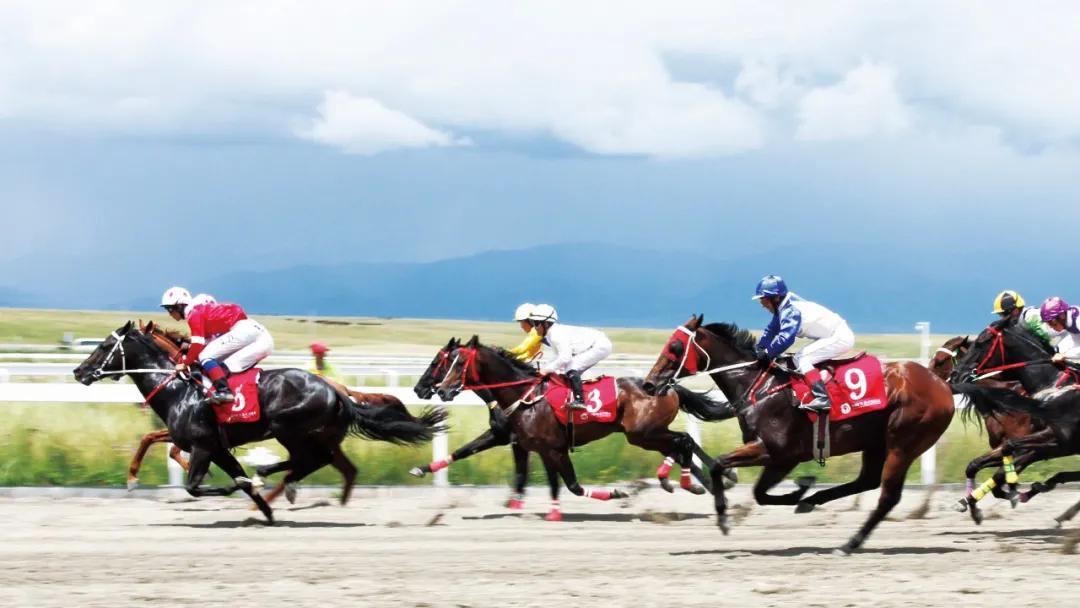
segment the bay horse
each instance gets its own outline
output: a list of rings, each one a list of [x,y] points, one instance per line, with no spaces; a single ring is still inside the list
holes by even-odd
[[[260,476],[286,470],[285,483],[296,483],[317,469],[336,460],[346,460],[340,444],[348,434],[400,444],[414,444],[429,441],[434,433],[444,429],[446,412],[428,409],[417,418],[406,416],[391,408],[362,408],[314,374],[295,369],[266,370],[262,374],[258,388],[261,416],[257,422],[219,426],[210,408],[204,404],[205,390],[201,385],[177,374],[167,351],[130,321],[109,335],[73,372],[76,379],[87,386],[106,377],[129,376],[154,411],[167,425],[174,442],[191,455],[185,488],[193,496],[226,496],[241,490],[249,496],[269,522],[273,523],[273,512],[229,449],[253,441],[275,438],[289,451],[289,460],[258,469]],[[201,484],[212,462],[233,479],[232,487],[205,487]]]
[[[509,421],[517,441],[522,449],[539,454],[549,475],[557,473],[573,494],[604,501],[629,496],[618,489],[585,489],[578,482],[570,456],[570,441],[565,424],[559,421],[545,395],[548,384],[557,379],[540,375],[535,368],[519,361],[500,348],[484,346],[475,335],[467,344],[458,346],[449,353],[450,363],[436,391],[443,400],[451,400],[464,390],[488,390]],[[667,490],[671,488],[665,483],[668,470],[677,461],[684,469],[680,486],[693,493],[704,494],[706,489],[690,481],[691,473],[707,484],[703,472],[691,461],[694,454],[710,465],[712,460],[688,434],[668,429],[680,409],[705,421],[723,420],[733,416],[728,406],[681,387],[674,393],[657,397],[648,395],[641,389],[641,379],[617,378],[618,393],[615,419],[607,424],[593,421],[575,424],[574,446],[584,445],[616,432],[624,433],[629,444],[660,453],[665,459],[656,473]],[[711,481],[723,483],[722,477]]]
[[[1046,429],[1021,438],[1008,440],[1000,447],[1004,455],[1017,455],[1017,469],[1021,464],[1021,458],[1026,457],[1024,464],[1064,456],[1080,454],[1080,391],[1075,385],[1050,389],[1039,393],[1036,398],[1027,397],[1005,389],[983,386],[973,383],[962,383],[954,386],[955,391],[969,398],[972,407],[985,416],[1011,412],[1024,412],[1046,423]],[[1044,482],[1037,482],[1032,485],[1031,495],[1050,490],[1062,483],[1080,481],[1080,471],[1056,473]],[[1054,519],[1059,527],[1080,512],[1080,501]]]
[[[794,505],[798,514],[830,501],[881,486],[880,501],[860,530],[836,552],[843,554],[854,552],[900,500],[907,471],[914,460],[938,441],[952,420],[954,405],[949,386],[921,365],[913,362],[888,363],[883,366],[888,402],[887,407],[830,425],[831,452],[835,455],[862,452],[862,468],[856,480],[805,496],[811,483],[801,482],[797,490],[783,495],[771,495],[767,491],[784,479],[798,463],[814,460],[814,427],[790,390],[777,390],[791,379],[789,374],[774,365],[764,366],[756,360],[754,336],[733,324],[719,323],[703,326],[703,316],[697,315],[678,327],[663,349],[645,381],[644,390],[655,395],[680,386],[675,381],[692,374],[690,370],[705,370],[734,406],[741,421],[755,438],[717,459],[712,469],[717,524],[724,535],[729,533],[726,498],[721,485],[714,483],[729,467],[764,466],[752,492],[759,505]],[[761,397],[752,406],[749,399],[752,387],[760,388]]]
[[[505,506],[518,511],[524,508],[524,497],[528,480],[529,464],[529,452],[520,447],[505,416],[500,408],[491,406],[495,399],[488,390],[480,389],[475,392],[484,402],[489,404],[489,428],[479,436],[452,452],[448,458],[430,462],[411,469],[410,474],[418,478],[448,467],[452,464],[489,449],[505,445],[511,445],[514,463],[513,491]],[[442,380],[449,368],[451,351],[461,344],[457,338],[451,338],[445,346],[438,351],[415,385],[414,392],[420,399],[429,400],[434,396],[437,385]],[[544,518],[550,521],[560,521],[562,517],[559,505],[559,480],[557,475],[548,470],[548,478],[552,508]]]
[[[1000,446],[1005,439],[1022,437],[1045,427],[1041,422],[1033,421],[1028,414],[1021,412],[1011,412],[1002,414],[982,417],[982,421],[987,433],[989,446],[992,452],[981,455],[970,461],[965,470],[967,495],[971,494],[975,487],[975,477],[978,471],[988,467],[1001,465],[1001,456],[992,451]],[[928,363],[929,369],[942,380],[948,381],[955,369],[957,362],[966,355],[971,346],[970,336],[958,336],[948,340],[937,350]],[[1023,394],[1023,388],[1018,381],[1005,381],[989,377],[978,380],[980,384],[1017,391]],[[1001,486],[995,486],[992,490],[994,496],[1000,499],[1012,499],[1011,495],[1007,494]],[[966,497],[957,503],[957,510],[962,512],[968,510],[968,502]],[[1027,495],[1021,494],[1020,499],[1026,501]],[[961,418],[965,421],[969,419],[962,413]]]
[[[144,325],[140,320],[139,328],[143,333],[152,337],[159,346],[168,353],[171,360],[177,361],[189,346],[188,337],[181,332],[163,329],[151,322]],[[411,416],[403,402],[392,395],[377,393],[368,393],[351,390],[346,386],[329,378],[323,377],[326,382],[340,392],[345,392],[360,407],[391,407],[407,415]],[[129,466],[127,485],[129,490],[137,487],[139,471],[146,453],[150,446],[156,443],[171,442],[171,437],[167,428],[151,431],[142,438]],[[347,458],[336,458],[330,464],[343,475],[343,485],[339,502],[344,506],[348,501],[356,479],[357,470]],[[264,499],[271,504],[277,497],[284,493],[291,504],[295,500],[296,486],[283,481],[264,495]],[[179,447],[174,444],[169,449],[169,457],[178,463],[184,471],[188,471],[188,464]]]

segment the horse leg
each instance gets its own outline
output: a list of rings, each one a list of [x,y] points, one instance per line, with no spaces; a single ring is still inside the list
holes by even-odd
[[[543,518],[548,521],[562,521],[562,515],[559,500],[559,491],[560,487],[558,470],[546,460],[544,460],[544,465],[548,480],[550,490],[551,502],[550,512]]]
[[[714,504],[717,515],[717,524],[721,531],[725,535],[729,534],[730,530],[726,513],[727,505],[724,489],[724,473],[727,468],[747,466],[767,466],[771,461],[763,443],[759,439],[751,443],[747,443],[733,451],[720,457],[710,469],[714,495]]]
[[[1057,527],[1061,527],[1066,522],[1070,520],[1080,512],[1080,502],[1078,502],[1060,515],[1055,518],[1055,520]]]
[[[812,477],[809,482],[804,479],[797,480],[798,487],[795,491],[780,495],[769,494],[768,490],[780,483],[798,463],[780,463],[773,461],[763,468],[758,479],[753,488],[753,495],[757,504],[762,505],[796,505],[813,485]]]
[[[188,461],[183,457],[183,453],[180,447],[174,444],[169,448],[169,457],[173,460],[185,471],[187,471],[189,467]]]
[[[489,429],[481,435],[455,451],[446,458],[434,461],[419,467],[415,467],[410,470],[410,474],[416,477],[422,477],[429,473],[433,473],[448,467],[452,462],[463,459],[480,452],[502,445],[510,444],[511,438],[509,434],[498,434]]]
[[[1020,502],[1026,502],[1038,494],[1053,490],[1056,486],[1064,483],[1080,481],[1080,470],[1073,472],[1060,472],[1053,475],[1043,482],[1035,482],[1027,492],[1021,493]]]
[[[269,525],[274,523],[272,511],[268,504],[259,493],[239,462],[235,458],[232,453],[227,450],[218,448],[213,455],[213,461],[233,479],[236,485],[229,494],[241,488],[253,501],[266,518]]]
[[[186,491],[193,497],[214,496],[227,496],[232,494],[240,488],[237,484],[230,488],[202,487],[201,484],[205,477],[212,461],[216,463],[215,453],[204,447],[196,445],[192,447],[189,471],[185,486]]]
[[[511,445],[515,468],[514,479],[514,491],[510,498],[505,505],[512,510],[520,510],[524,508],[524,496],[526,485],[528,480],[529,452],[520,446],[517,442],[511,443]]]
[[[885,459],[885,451],[881,449],[863,450],[861,470],[855,480],[844,484],[818,491],[806,498],[799,501],[795,513],[806,513],[811,511],[817,506],[841,498],[876,488],[881,482],[882,470]]]
[[[546,453],[542,453],[542,457],[558,471],[568,489],[575,495],[602,501],[629,497],[628,494],[616,488],[602,489],[593,489],[583,488],[576,479],[576,475],[569,454],[566,449],[560,450],[549,448]]]
[[[875,528],[900,501],[907,472],[913,460],[922,452],[911,450],[906,450],[899,446],[889,447],[882,474],[881,492],[877,506],[857,533],[844,545],[836,551],[840,554],[847,555],[858,549]]]
[[[137,449],[129,465],[129,473],[127,481],[127,486],[128,490],[133,490],[138,484],[138,473],[141,467],[142,462],[150,446],[156,443],[169,441],[170,437],[169,429],[160,429],[162,430],[153,431],[143,436]]]
[[[342,474],[343,480],[342,492],[340,500],[340,504],[343,506],[347,504],[353,488],[357,474],[357,467],[348,459],[340,445],[333,452],[332,458],[330,464]]]
[[[704,494],[706,489],[692,483],[688,466],[692,456],[692,450],[686,440],[693,441],[689,436],[683,433],[676,433],[665,429],[650,429],[644,432],[626,432],[627,442],[645,450],[656,451],[663,455],[664,459],[657,471],[657,477],[662,488],[669,493],[674,491],[669,480],[669,472],[677,460],[682,470],[680,483],[681,487],[695,494]]]

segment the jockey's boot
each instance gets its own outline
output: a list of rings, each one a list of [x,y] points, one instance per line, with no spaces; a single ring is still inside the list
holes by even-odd
[[[810,384],[811,392],[813,399],[808,403],[800,404],[799,409],[812,411],[823,414],[827,414],[831,408],[831,400],[830,396],[818,370],[815,369],[805,374],[805,378]]]
[[[584,402],[583,385],[580,371],[576,370],[571,370],[566,372],[566,377],[570,385],[574,397],[568,407],[573,410],[582,410],[587,409]]]
[[[213,382],[213,389],[207,399],[208,403],[215,404],[229,403],[234,401],[235,397],[232,391],[228,385],[227,379],[221,378]]]

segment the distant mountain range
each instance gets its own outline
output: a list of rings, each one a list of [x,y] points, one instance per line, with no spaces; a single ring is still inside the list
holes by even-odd
[[[255,314],[349,315],[506,320],[523,300],[556,304],[564,322],[612,326],[673,327],[693,313],[704,312],[707,320],[729,320],[752,328],[765,324],[768,315],[750,298],[757,280],[769,271],[783,275],[792,289],[841,313],[857,332],[910,332],[916,321],[929,320],[936,332],[974,332],[988,321],[992,297],[1004,287],[1019,289],[1036,303],[1044,297],[1066,286],[1060,278],[1067,265],[1032,265],[1019,256],[925,247],[899,252],[833,245],[762,252],[727,252],[718,240],[714,256],[669,249],[679,246],[677,235],[665,235],[654,243],[631,246],[588,244],[552,245],[512,251],[491,251],[471,256],[426,263],[353,264],[329,266],[303,266],[271,271],[240,271],[188,282],[190,290],[214,293],[219,299],[239,302]],[[72,288],[68,294],[59,285],[33,292],[0,288],[0,306],[36,306],[65,308],[148,309],[156,307],[158,294],[167,286],[141,272],[137,278],[111,276],[110,285],[127,287],[129,294]]]

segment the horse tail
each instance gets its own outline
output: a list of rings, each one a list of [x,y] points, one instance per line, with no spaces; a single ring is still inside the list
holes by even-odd
[[[404,409],[395,404],[383,405],[358,405],[351,399],[338,394],[338,401],[350,435],[402,445],[424,443],[430,441],[436,433],[447,431],[447,410],[429,407],[422,410],[419,416],[414,416]]]
[[[698,393],[676,383],[674,390],[678,396],[680,409],[704,421],[718,421],[736,417],[736,412],[729,403],[709,398],[706,393]]]
[[[954,393],[966,396],[971,403],[971,407],[967,408],[976,410],[980,416],[995,416],[1012,412],[1022,412],[1044,420],[1048,422],[1055,417],[1053,410],[1047,407],[1046,402],[1021,395],[1009,389],[981,385],[973,383],[952,384]]]

